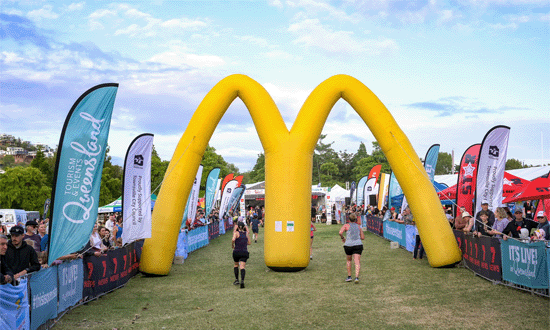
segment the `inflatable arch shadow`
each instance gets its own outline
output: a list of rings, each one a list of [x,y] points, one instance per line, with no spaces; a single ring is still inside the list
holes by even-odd
[[[140,268],[145,274],[166,275],[170,272],[185,203],[206,147],[216,127],[227,109],[237,96],[242,100],[249,111],[265,152],[265,211],[265,264],[275,271],[297,271],[309,266],[309,239],[310,223],[312,154],[325,122],[334,104],[342,97],[352,106],[370,129],[387,158],[406,196],[415,218],[422,241],[432,267],[450,266],[461,260],[461,254],[435,191],[417,155],[407,138],[384,105],[367,87],[355,78],[345,75],[333,76],[316,87],[305,102],[289,132],[272,98],[260,84],[245,75],[232,75],[220,81],[205,97],[194,114],[178,144],[167,170],[163,184],[160,190],[152,217],[152,237],[145,240]]]

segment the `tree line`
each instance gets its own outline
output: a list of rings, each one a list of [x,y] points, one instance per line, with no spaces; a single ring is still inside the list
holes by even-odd
[[[13,208],[42,211],[43,205],[46,199],[51,197],[57,151],[52,158],[46,158],[39,147],[36,156],[30,164],[7,164],[0,161],[6,173],[0,175],[0,208]],[[312,183],[330,187],[338,184],[345,188],[346,182],[359,181],[360,177],[367,176],[374,165],[381,164],[383,173],[390,173],[391,168],[377,141],[372,142],[372,152],[368,153],[365,144],[361,142],[358,149],[355,153],[346,151],[335,151],[332,146],[334,142],[328,143],[324,142],[326,135],[321,135],[314,149],[312,168]],[[201,183],[201,198],[204,194],[205,186],[208,174],[213,168],[219,167],[221,179],[231,173],[244,176],[243,184],[265,181],[265,155],[260,153],[253,168],[249,171],[241,172],[234,164],[226,162],[222,156],[217,153],[215,148],[208,145],[202,158],[203,172]],[[99,206],[105,205],[119,198],[122,194],[123,167],[113,164],[107,147],[102,174],[99,202]],[[169,160],[162,160],[153,146],[151,165],[151,191],[157,195],[169,164]],[[435,175],[451,174],[452,164],[451,155],[440,151]],[[506,170],[531,167],[516,159],[508,159],[506,163]],[[459,169],[456,164],[455,174]]]

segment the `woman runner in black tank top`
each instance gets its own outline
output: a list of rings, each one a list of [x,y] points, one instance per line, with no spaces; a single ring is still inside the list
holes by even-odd
[[[251,242],[247,228],[243,222],[238,222],[237,229],[234,231],[232,241],[235,280],[234,285],[240,285],[241,289],[245,287],[244,282],[246,272],[245,268],[246,262],[249,257],[249,253],[246,246],[251,244]],[[238,277],[239,273],[239,269],[240,268],[241,279],[240,283]]]

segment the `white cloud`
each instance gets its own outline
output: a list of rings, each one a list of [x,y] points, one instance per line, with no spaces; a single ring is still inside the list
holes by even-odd
[[[549,22],[550,20],[550,13],[545,15],[544,15],[540,17],[540,20],[543,21]]]
[[[490,27],[496,30],[500,30],[509,29],[513,30],[517,29],[518,25],[516,23],[512,23],[506,24],[496,23],[498,24],[489,24]]]
[[[214,55],[201,55],[190,53],[186,47],[172,46],[170,50],[162,53],[157,54],[151,57],[148,61],[165,64],[171,66],[183,68],[187,67],[202,68],[210,68],[219,67],[224,65],[227,63],[221,57]]]
[[[302,106],[305,101],[311,92],[311,90],[307,90],[296,86],[286,85],[282,86],[272,83],[263,83],[262,85],[268,92],[273,99],[283,117],[289,119],[293,122]],[[290,126],[288,126],[289,130]]]
[[[283,5],[281,1],[279,0],[269,0],[269,5],[272,6],[279,8],[283,8]]]
[[[359,39],[355,37],[353,32],[349,31],[333,31],[323,26],[318,19],[308,19],[297,23],[291,24],[287,31],[297,34],[297,38],[293,42],[296,44],[303,45],[307,47],[316,47],[332,54],[365,54],[376,55],[384,53],[397,51],[399,47],[395,41],[391,39],[381,39],[377,40],[371,39]]]
[[[67,11],[79,11],[83,9],[85,4],[85,2],[80,2],[78,3],[72,3],[68,6],[67,7]]]
[[[450,9],[446,10],[442,10],[438,13],[439,17],[437,20],[437,22],[439,25],[448,23],[455,20],[462,18],[462,15]]]
[[[205,27],[208,25],[206,21],[203,21],[195,19],[195,20],[184,18],[180,18],[178,19],[172,19],[161,23],[160,25],[163,27],[169,28],[190,29],[195,29]]]
[[[268,41],[266,39],[252,36],[237,36],[236,38],[239,40],[249,42],[253,44],[255,44],[262,47],[269,47],[270,45]]]
[[[330,17],[337,20],[342,21],[346,21],[354,23],[360,22],[363,18],[358,13],[348,14],[343,10],[335,7],[324,1],[308,0],[300,0],[293,2],[287,0],[287,5],[294,8],[303,8],[306,12],[305,14],[309,17],[316,16],[320,13],[326,13]]]
[[[53,7],[50,5],[44,5],[41,9],[33,10],[28,13],[27,14],[27,18],[28,17],[35,20],[46,19],[56,19],[60,16],[52,11]]]

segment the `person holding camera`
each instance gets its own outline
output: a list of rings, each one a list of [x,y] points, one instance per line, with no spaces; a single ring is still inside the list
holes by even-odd
[[[246,246],[251,244],[251,240],[246,226],[244,222],[239,221],[236,229],[233,234],[232,243],[234,266],[234,270],[235,280],[234,285],[238,285],[240,284],[240,288],[245,288],[244,280],[245,278],[246,272],[245,268],[246,262],[249,257],[249,253]],[[240,269],[241,279],[240,283],[238,277],[239,273],[239,268]]]

